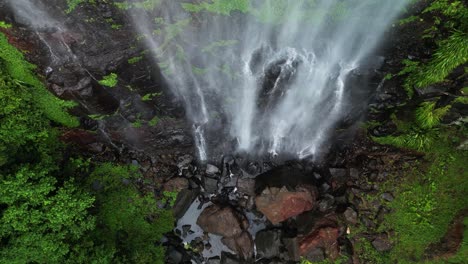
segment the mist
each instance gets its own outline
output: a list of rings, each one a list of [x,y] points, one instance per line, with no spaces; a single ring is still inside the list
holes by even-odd
[[[146,43],[154,54],[175,94],[185,105],[187,116],[194,126],[194,131],[201,159],[206,159],[212,150],[205,142],[230,142],[233,151],[243,151],[257,155],[269,154],[274,155],[291,154],[300,158],[319,155],[322,146],[337,123],[351,108],[347,80],[376,48],[384,36],[385,31],[407,3],[407,0],[343,1],[337,0],[315,1],[251,1],[248,11],[214,15],[206,11],[188,12],[180,8],[180,2],[164,3],[163,13],[149,14],[133,13],[133,20],[138,31],[146,37]],[[154,33],[155,21],[165,21],[166,37]]]

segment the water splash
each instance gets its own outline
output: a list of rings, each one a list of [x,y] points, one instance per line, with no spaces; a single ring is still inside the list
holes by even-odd
[[[319,155],[323,143],[327,141],[336,124],[349,110],[350,89],[363,89],[348,85],[347,80],[361,65],[381,41],[385,31],[407,3],[407,0],[350,0],[282,1],[265,0],[261,1],[246,1],[248,8],[227,15],[216,15],[207,11],[216,11],[216,6],[207,2],[202,5],[190,5],[190,13],[180,7],[181,1],[165,1],[157,14],[133,13],[134,24],[147,41],[174,92],[185,104],[188,118],[195,124],[203,124],[204,129],[196,128],[195,132],[198,149],[202,148],[201,139],[206,139],[206,148],[212,148],[213,143],[237,141],[237,150],[243,150],[253,154],[292,154],[301,158]],[[201,159],[205,159],[206,151],[199,150]],[[219,13],[229,13],[222,9]]]

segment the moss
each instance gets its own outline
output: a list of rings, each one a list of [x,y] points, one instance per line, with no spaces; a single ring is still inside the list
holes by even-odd
[[[148,10],[152,10],[156,8],[161,2],[161,0],[138,0],[136,1],[132,1],[114,2],[114,5],[118,8],[122,10],[126,10],[134,8],[136,8]]]
[[[116,73],[111,73],[111,74],[104,76],[102,80],[99,81],[99,85],[100,84],[104,86],[111,87],[115,87],[117,85],[118,81],[118,77]]]
[[[68,8],[65,12],[68,14],[74,11],[78,6],[82,4],[87,3],[95,4],[97,2],[94,0],[66,0]]]
[[[396,261],[400,263],[422,263],[424,259],[424,252],[430,244],[438,242],[444,235],[451,222],[459,211],[466,208],[466,198],[468,194],[468,181],[466,169],[466,163],[468,156],[467,151],[457,150],[453,138],[467,138],[466,130],[458,130],[454,128],[440,128],[437,134],[437,138],[425,151],[426,155],[424,159],[418,163],[402,168],[402,173],[405,177],[389,184],[385,188],[395,193],[395,200],[388,204],[393,212],[387,216],[380,231],[393,230],[395,234],[394,241],[395,246],[389,255],[392,263]]]
[[[388,254],[378,252],[366,238],[360,238],[356,240],[354,249],[356,254],[359,256],[359,260],[363,263],[382,264],[390,263],[390,260]]]
[[[43,84],[36,76],[34,72],[36,66],[26,61],[23,54],[9,43],[7,38],[4,34],[0,33],[0,58],[4,63],[5,71],[13,78],[19,80],[24,84],[32,88],[31,92],[34,94],[34,101],[49,119],[60,124],[70,127],[75,127],[79,125],[78,120],[74,117],[67,113],[67,108],[68,109],[76,105],[74,102],[61,100],[49,92]]]
[[[153,117],[149,122],[148,120],[148,125],[152,127],[156,126],[159,121],[159,118],[157,116]]]
[[[137,57],[133,57],[127,60],[129,61],[126,61],[130,64],[135,64],[143,59],[143,56],[135,56]]]
[[[162,92],[158,92],[160,93],[149,93],[144,95],[141,99],[143,101],[151,101],[154,97],[159,96],[163,95],[162,94]]]
[[[206,11],[219,14],[228,15],[234,11],[239,11],[244,13],[248,12],[250,5],[250,0],[213,0],[211,1],[206,1],[196,4],[187,3],[183,3],[182,6],[186,11],[193,12],[198,12],[206,10]]]
[[[0,21],[0,28],[4,28],[7,29],[12,27],[12,25],[3,21]]]

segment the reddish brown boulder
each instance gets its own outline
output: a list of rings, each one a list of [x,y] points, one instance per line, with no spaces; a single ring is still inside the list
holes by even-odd
[[[303,256],[314,250],[318,248],[324,249],[328,257],[332,259],[336,259],[339,254],[339,248],[337,240],[339,236],[339,227],[323,227],[317,229],[308,235],[303,238],[299,243],[300,254]]]
[[[257,209],[261,212],[274,224],[281,222],[289,218],[310,210],[314,207],[317,195],[316,189],[312,187],[297,187],[295,191],[289,191],[284,187],[280,189],[278,188],[272,187],[270,188],[266,188],[260,195],[256,197],[255,202]]]
[[[222,207],[218,205],[211,205],[204,209],[200,215],[197,220],[197,224],[206,232],[226,237],[232,237],[240,235],[245,227],[242,220],[233,208],[229,207]]]
[[[250,234],[246,231],[245,231],[240,234],[240,235],[233,237],[228,238],[224,237],[222,240],[223,244],[224,244],[242,258],[244,259],[248,259],[252,258],[253,254],[254,247],[254,243]]]

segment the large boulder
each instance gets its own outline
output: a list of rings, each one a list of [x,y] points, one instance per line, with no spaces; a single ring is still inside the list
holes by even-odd
[[[248,226],[242,218],[233,208],[228,206],[224,207],[217,205],[212,205],[205,208],[197,220],[197,224],[206,232],[218,235],[225,237],[230,237],[239,236]]]
[[[256,197],[255,202],[257,209],[261,212],[274,224],[279,223],[291,217],[293,217],[310,210],[314,208],[317,197],[317,191],[315,187],[309,186],[299,186],[293,191],[288,191],[286,187],[278,188],[274,187],[266,188],[260,195]]]
[[[240,235],[232,237],[224,237],[222,240],[223,244],[224,244],[230,249],[243,259],[248,259],[252,258],[254,249],[254,243],[251,236],[247,231],[243,231]]]
[[[300,246],[299,247],[301,255],[306,255],[310,253],[319,248],[324,249],[328,256],[332,259],[336,259],[339,254],[339,249],[337,240],[339,236],[339,227],[323,227],[315,230],[311,233],[303,238],[300,242]]]

